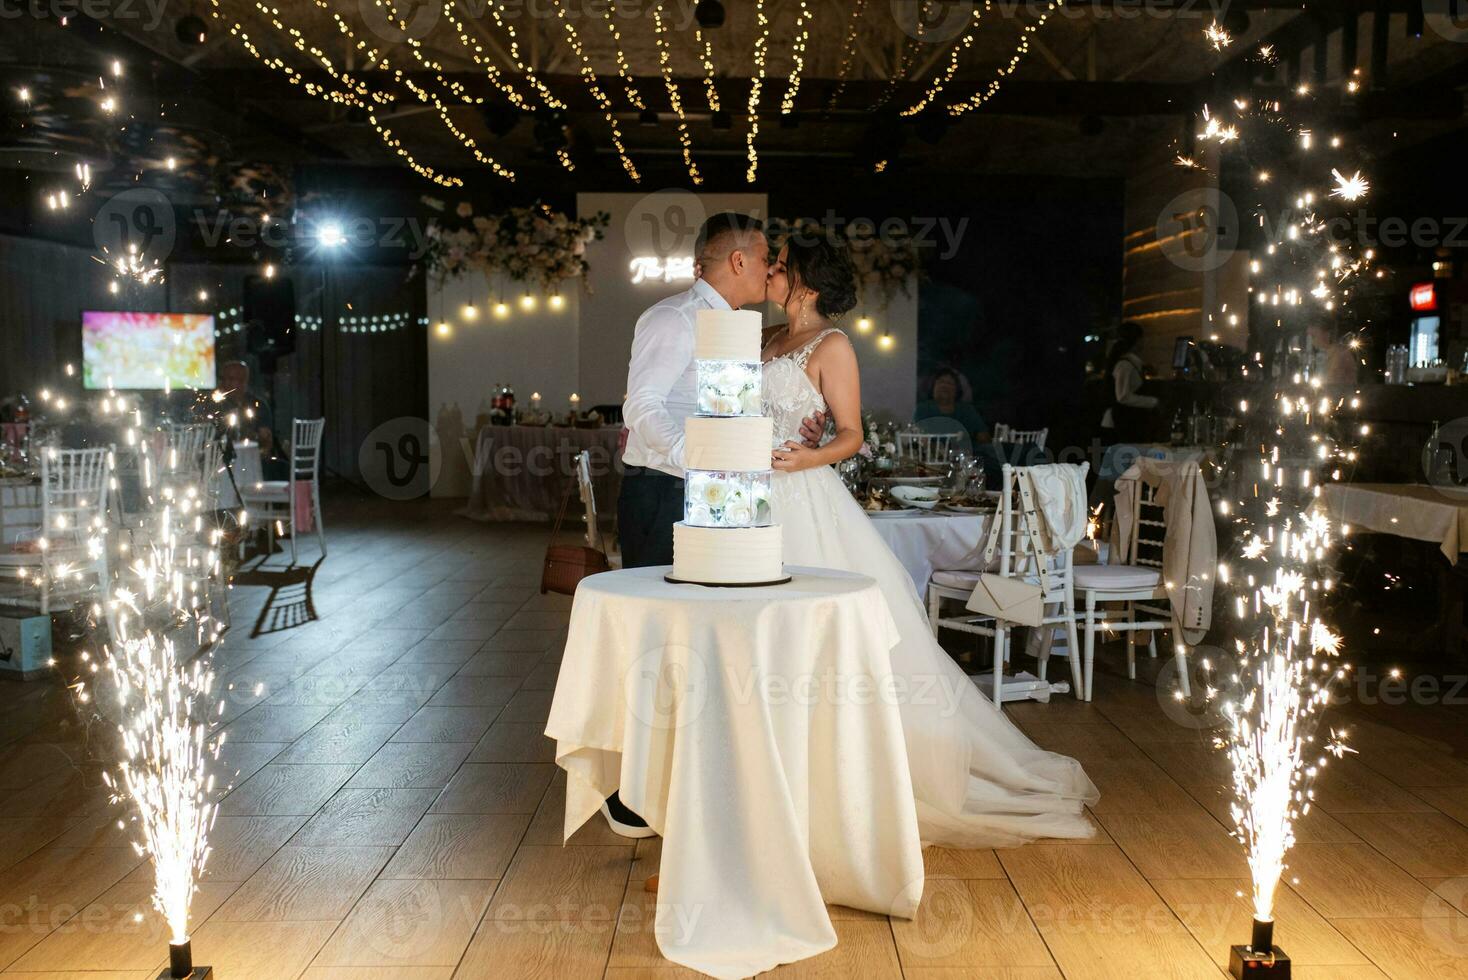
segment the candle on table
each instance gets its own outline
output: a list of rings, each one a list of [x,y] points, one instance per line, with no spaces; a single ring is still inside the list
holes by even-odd
[[[580,399],[579,394],[571,393],[569,401],[571,410],[574,412],[579,410]]]
[[[541,396],[539,392],[533,392],[531,396],[531,403],[532,409],[538,411],[541,405]]]

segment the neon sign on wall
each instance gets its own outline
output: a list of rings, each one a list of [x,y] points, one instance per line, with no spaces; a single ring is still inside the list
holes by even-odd
[[[631,281],[634,285],[650,281],[669,283],[681,280],[690,280],[694,279],[694,261],[691,256],[682,257],[638,256],[631,259],[629,266],[632,273]]]

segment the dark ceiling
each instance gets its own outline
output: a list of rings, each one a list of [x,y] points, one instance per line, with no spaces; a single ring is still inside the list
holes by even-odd
[[[29,89],[30,104],[9,98],[0,125],[0,161],[11,168],[68,169],[81,159],[121,177],[167,165],[192,173],[233,164],[402,166],[399,149],[425,168],[479,185],[502,180],[465,145],[466,139],[526,182],[634,187],[613,144],[617,133],[644,186],[688,185],[683,140],[709,187],[745,185],[751,76],[765,51],[757,141],[761,186],[813,168],[836,175],[875,169],[928,179],[1014,174],[1116,177],[1183,130],[1187,114],[1253,80],[1266,84],[1339,83],[1350,64],[1364,68],[1368,83],[1347,109],[1395,147],[1430,139],[1463,126],[1462,90],[1468,83],[1468,20],[1424,15],[1416,0],[1347,0],[1274,6],[1254,0],[1232,0],[1221,19],[1235,41],[1218,51],[1203,36],[1214,16],[1207,0],[1077,0],[1047,16],[1043,0],[1000,0],[982,5],[916,0],[734,0],[712,5],[686,0],[463,0],[404,3],[393,26],[385,0],[202,1],[185,6],[122,0],[96,0],[110,17],[36,15],[42,6],[0,0],[0,91]],[[98,89],[115,57],[126,73],[113,81],[129,126],[97,115]],[[985,91],[998,79],[997,96],[956,118],[945,109]],[[951,69],[951,79],[924,112],[900,115]],[[1278,63],[1267,67],[1243,58],[1259,41],[1274,44]],[[670,80],[686,117],[681,133],[669,91]],[[700,28],[716,6],[726,11],[721,26]],[[798,58],[803,66],[798,94],[788,84]],[[707,69],[721,110],[711,112]],[[577,168],[568,174],[557,151]]]

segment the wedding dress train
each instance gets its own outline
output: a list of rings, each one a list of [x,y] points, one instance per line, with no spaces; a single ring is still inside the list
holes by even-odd
[[[911,578],[830,466],[793,473],[775,472],[771,491],[774,520],[782,526],[785,563],[860,572],[878,581],[901,637],[890,658],[898,694],[923,843],[969,848],[1009,847],[1040,838],[1085,838],[1095,832],[1081,811],[1100,795],[1077,761],[1036,747],[979,689],[936,641]],[[804,368],[815,347],[833,330],[827,330],[801,348],[765,363],[763,370],[764,413],[774,418],[777,443],[797,439],[801,421],[827,405]]]

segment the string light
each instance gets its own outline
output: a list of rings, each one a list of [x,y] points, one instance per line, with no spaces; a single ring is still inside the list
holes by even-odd
[[[621,45],[621,34],[615,23],[615,0],[608,0],[602,7],[602,14],[613,42],[618,73],[623,83],[628,100],[639,112],[647,108],[633,80],[625,54]]]
[[[1007,63],[996,70],[996,77],[989,82],[983,91],[976,93],[967,100],[948,106],[949,114],[957,116],[979,109],[997,94],[1003,83],[1018,67],[1028,53],[1033,36],[1042,28],[1059,5],[1060,0],[1050,0],[1034,24],[1026,25],[1022,29],[1020,42],[1016,50]]]
[[[793,112],[801,82],[801,75],[805,62],[805,53],[809,35],[808,22],[812,16],[806,0],[800,0],[795,24],[793,32],[791,58],[792,65],[785,94],[781,104],[781,114],[787,115]]]
[[[860,22],[868,0],[856,0],[849,17],[846,34],[843,42],[835,84],[827,101],[826,108],[828,112],[834,110],[845,89],[853,67]]]
[[[754,45],[753,58],[754,67],[748,104],[750,120],[746,137],[748,166],[746,174],[747,182],[752,183],[757,179],[758,159],[756,145],[759,127],[758,110],[761,90],[765,76],[767,50],[771,23],[765,11],[765,0],[756,0],[756,22],[760,33]]]
[[[704,34],[701,26],[696,26],[694,36],[696,46],[701,50],[701,58],[705,74],[705,89],[709,110],[716,113],[721,111],[721,104],[715,80],[715,64],[713,58],[711,40]]]
[[[620,126],[613,111],[611,100],[599,84],[590,59],[585,51],[578,33],[567,15],[563,2],[557,2],[556,12],[564,27],[568,40],[580,63],[580,73],[590,92],[600,108],[611,132],[612,141],[625,172],[635,182],[640,182],[641,178],[625,147]],[[558,159],[567,170],[575,169],[568,152],[562,147],[558,152]]]
[[[948,62],[943,72],[935,76],[928,86],[923,96],[900,114],[906,117],[915,116],[935,101],[948,83],[952,80],[957,71],[961,57],[974,43],[975,33],[982,15],[992,10],[992,0],[986,0],[981,10],[977,5],[972,12],[970,25],[956,45],[951,49]]]
[[[503,74],[491,59],[484,57],[482,45],[470,37],[464,22],[455,15],[453,0],[443,0],[443,13],[453,28],[461,45],[470,55],[475,64],[482,69],[490,83],[504,95],[516,109],[529,112],[532,108],[521,93],[505,79]]]
[[[691,182],[696,186],[702,183],[702,177],[692,155],[692,147],[691,138],[677,85],[671,74],[670,54],[667,42],[665,28],[662,17],[662,0],[653,8],[654,32],[659,58],[659,67],[671,106],[678,119],[678,133],[683,157]]]

